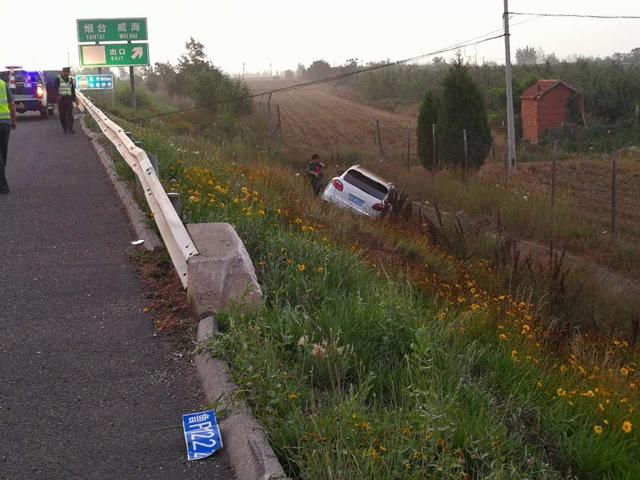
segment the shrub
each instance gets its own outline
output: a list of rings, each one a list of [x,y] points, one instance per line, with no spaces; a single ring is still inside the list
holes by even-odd
[[[114,98],[116,104],[128,107],[131,105],[131,88],[129,82],[123,82],[116,82]],[[146,109],[154,106],[153,95],[144,87],[140,86],[136,86],[136,97],[137,107],[140,108]]]
[[[444,81],[444,93],[439,117],[440,121],[440,134],[441,158],[446,164],[464,166],[465,158],[463,139],[463,130],[467,130],[468,146],[468,166],[477,169],[482,165],[491,148],[492,138],[487,115],[481,93],[469,74],[468,69],[460,58],[452,64]]]
[[[417,155],[422,165],[428,170],[434,170],[437,166],[437,144],[435,149],[434,147],[433,128],[438,122],[439,103],[437,98],[432,92],[428,92],[425,96],[420,109],[417,125]]]

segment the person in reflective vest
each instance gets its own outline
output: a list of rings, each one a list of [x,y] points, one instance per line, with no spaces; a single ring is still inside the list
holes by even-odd
[[[9,188],[5,174],[5,169],[7,162],[7,158],[9,138],[11,130],[16,128],[16,113],[12,95],[8,84],[0,78],[0,194],[9,194]]]
[[[70,71],[70,67],[64,67],[61,74],[56,80],[55,85],[58,95],[58,109],[60,120],[64,133],[74,133],[73,126],[73,106],[76,101],[75,87],[73,79],[69,75]]]

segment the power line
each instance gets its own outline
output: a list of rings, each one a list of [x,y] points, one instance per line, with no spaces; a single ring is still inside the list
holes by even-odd
[[[640,19],[640,16],[616,15],[598,15],[576,14],[550,13],[541,13],[519,12],[509,12],[508,11],[509,15],[518,16],[525,16],[548,17],[558,17],[581,18],[604,19]]]
[[[482,38],[497,32],[495,31],[472,39],[468,41],[416,56],[405,59],[372,66],[316,80],[242,96],[218,101],[178,110],[151,115],[139,118],[135,120],[144,120],[188,112],[213,106],[237,102],[272,94],[285,92],[336,81],[348,77],[412,62],[426,58],[457,50],[463,48],[477,45],[501,38],[505,35],[504,34],[496,35],[486,38]]]

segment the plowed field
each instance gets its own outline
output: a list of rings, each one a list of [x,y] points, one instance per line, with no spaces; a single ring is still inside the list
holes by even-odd
[[[304,158],[313,152],[319,152],[325,160],[341,152],[357,150],[366,157],[379,156],[376,121],[379,121],[383,148],[386,155],[390,156],[400,152],[406,152],[409,132],[411,133],[411,145],[414,145],[415,118],[396,114],[375,108],[338,96],[327,86],[319,85],[291,91],[274,94],[271,100],[273,114],[276,105],[280,106],[282,134],[285,149],[288,154],[300,155]],[[281,81],[248,79],[247,83],[255,93],[293,84]],[[262,102],[267,102],[265,97]]]
[[[578,214],[600,226],[603,231],[609,231],[611,226],[612,186],[612,162],[606,157],[602,159],[563,160],[557,163],[556,190],[559,196],[565,197],[573,206]],[[621,234],[630,239],[640,240],[640,152],[628,152],[619,160],[617,177],[618,227]],[[517,179],[520,185],[532,191],[551,192],[551,162],[532,162],[530,163],[520,163]],[[498,176],[502,167],[491,165],[484,168],[484,174],[493,173]]]
[[[377,109],[337,95],[329,86],[316,86],[272,95],[272,105],[280,104],[282,133],[286,156],[301,167],[312,152],[318,152],[329,166],[359,162],[365,164],[412,194],[416,198],[428,199],[429,195],[420,185],[425,171],[417,165],[415,154],[415,134],[416,118]],[[557,178],[557,195],[566,198],[573,207],[577,215],[597,226],[605,233],[611,230],[611,162],[607,159],[578,159],[558,161]],[[618,228],[624,239],[640,243],[640,152],[632,151],[626,153],[619,162],[618,185]],[[519,172],[514,180],[522,190],[549,194],[551,181],[551,162],[519,163]],[[500,181],[504,174],[501,162],[503,141],[499,134],[495,136],[496,152],[494,161],[487,161],[480,174]],[[252,90],[258,92],[286,86],[286,82],[266,80],[249,80]],[[380,155],[377,139],[376,120],[379,120],[384,154],[387,160],[382,165],[378,162]],[[404,170],[407,165],[407,144],[409,140],[411,169]]]

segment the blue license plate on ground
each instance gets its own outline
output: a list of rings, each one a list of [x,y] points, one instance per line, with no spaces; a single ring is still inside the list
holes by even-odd
[[[349,201],[354,204],[360,207],[362,207],[364,204],[364,200],[350,193],[349,192],[348,199]]]
[[[183,429],[187,448],[188,460],[196,460],[206,458],[222,447],[222,441],[216,416],[214,411],[210,410],[207,411],[183,415]]]

